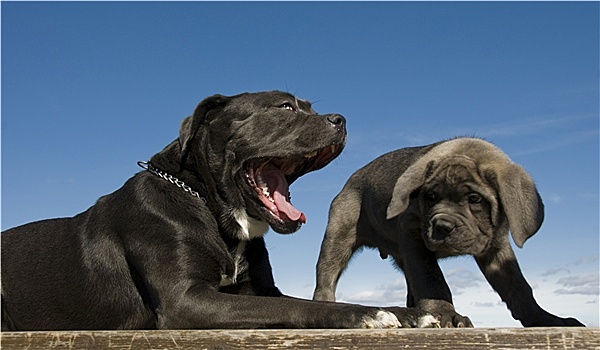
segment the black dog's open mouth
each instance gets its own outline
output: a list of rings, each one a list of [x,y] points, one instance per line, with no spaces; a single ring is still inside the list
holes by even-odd
[[[272,223],[285,225],[295,223],[294,228],[286,229],[282,227],[272,227],[279,232],[287,231],[294,232],[301,224],[306,222],[306,215],[291,204],[289,187],[296,179],[309,172],[322,168],[339,155],[343,149],[343,145],[332,145],[302,155],[287,157],[266,157],[254,159],[247,163],[245,170],[245,175],[248,183],[263,206],[271,215],[265,219]]]

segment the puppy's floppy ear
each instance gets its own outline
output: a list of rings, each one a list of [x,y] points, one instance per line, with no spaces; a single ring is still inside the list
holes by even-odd
[[[386,218],[389,220],[400,215],[408,208],[410,200],[411,193],[423,185],[436,160],[443,159],[454,151],[455,145],[460,140],[452,140],[439,143],[431,148],[404,171],[397,181],[394,188],[391,200],[387,208]]]
[[[492,177],[496,177],[495,181],[498,191],[501,203],[508,220],[511,233],[514,241],[517,246],[521,248],[526,240],[535,234],[540,228],[544,218],[544,206],[542,200],[532,179],[526,171],[520,166],[514,163],[511,163],[498,167],[491,166],[494,168]]]
[[[408,168],[406,170],[398,179],[394,187],[391,200],[387,208],[386,218],[389,220],[398,216],[404,212],[409,207],[410,197],[411,193],[423,185],[426,178],[426,174],[433,165],[433,160],[428,159],[428,156],[420,159]]]
[[[190,145],[200,127],[206,122],[207,116],[211,110],[224,105],[230,100],[230,97],[217,94],[207,98],[200,102],[195,109],[193,114],[185,118],[182,122],[179,129],[179,142],[181,149],[181,164],[184,164],[189,152]]]

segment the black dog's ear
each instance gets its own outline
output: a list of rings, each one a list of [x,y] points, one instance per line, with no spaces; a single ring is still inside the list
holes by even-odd
[[[427,176],[434,163],[429,157],[423,157],[406,169],[406,170],[398,179],[394,187],[391,200],[387,208],[386,218],[389,220],[398,216],[404,212],[409,207],[410,197],[411,193],[423,185]]]
[[[190,145],[196,134],[206,120],[207,116],[211,110],[225,105],[231,98],[229,97],[217,94],[209,97],[200,102],[195,109],[193,114],[185,118],[182,122],[179,129],[179,142],[181,150],[181,164],[184,164],[189,152]]]
[[[521,248],[526,240],[535,234],[541,226],[544,219],[544,205],[535,185],[532,179],[526,171],[520,166],[514,163],[507,164],[496,164],[492,165],[492,169],[485,172],[492,182],[496,184],[501,204],[508,221],[510,230],[514,241],[517,246]]]

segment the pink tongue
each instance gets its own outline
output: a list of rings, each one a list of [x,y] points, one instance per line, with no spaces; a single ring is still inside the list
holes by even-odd
[[[294,221],[300,220],[303,224],[306,222],[305,214],[296,209],[287,199],[288,195],[288,184],[282,172],[278,168],[268,165],[266,165],[262,172],[263,179],[267,184],[272,197],[280,214],[283,213],[289,220]]]

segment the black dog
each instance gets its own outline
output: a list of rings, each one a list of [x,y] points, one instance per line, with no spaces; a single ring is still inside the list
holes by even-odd
[[[337,281],[352,255],[363,246],[378,248],[383,259],[390,254],[399,268],[404,272],[408,287],[407,306],[418,306],[440,318],[444,327],[472,326],[471,320],[457,313],[454,308],[450,291],[436,259],[460,255],[472,255],[486,278],[510,309],[514,318],[521,321],[524,326],[584,326],[574,318],[560,318],[542,309],[535,300],[531,288],[522,274],[509,241],[509,229],[515,242],[519,247],[540,228],[544,215],[544,206],[531,177],[495,146],[481,139],[458,138],[426,146],[400,149],[381,156],[353,174],[331,205],[328,225],[321,249],[317,271],[317,284],[314,295],[315,300],[334,301]]]
[[[391,308],[382,309],[357,305],[317,302],[286,297],[275,286],[263,237],[269,226],[279,233],[292,233],[299,229],[306,217],[289,202],[289,185],[302,175],[324,167],[342,151],[346,138],[345,119],[339,114],[317,115],[307,101],[300,100],[289,94],[276,91],[228,96],[216,95],[205,99],[181,125],[178,138],[144,164],[148,171],[138,173],[112,194],[100,198],[95,205],[75,217],[40,221],[2,232],[2,330],[88,329],[249,328],[285,327],[296,328],[364,328],[428,326],[436,323],[432,316],[417,309]]]

